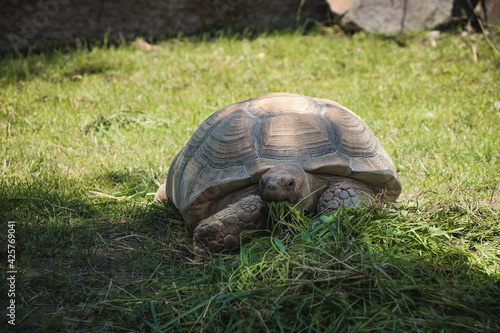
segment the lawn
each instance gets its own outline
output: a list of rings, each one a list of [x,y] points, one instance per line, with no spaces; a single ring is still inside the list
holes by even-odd
[[[498,332],[500,328],[500,76],[499,33],[486,35],[452,31],[435,38],[424,33],[387,39],[359,32],[349,37],[333,28],[304,33],[285,32],[250,35],[226,35],[171,38],[160,42],[157,50],[143,51],[134,44],[89,46],[85,45],[23,56],[5,55],[0,59],[0,213],[4,266],[0,291],[4,312],[0,325],[10,331],[219,332],[279,331],[284,332],[440,331]],[[336,100],[362,117],[378,137],[396,165],[404,190],[396,205],[343,209],[325,217],[306,216],[285,205],[273,206],[269,235],[242,246],[239,254],[215,254],[206,262],[193,261],[191,236],[185,231],[180,217],[173,207],[152,204],[155,190],[165,178],[172,159],[206,117],[226,105],[278,90]],[[15,326],[9,324],[9,303],[15,300]]]

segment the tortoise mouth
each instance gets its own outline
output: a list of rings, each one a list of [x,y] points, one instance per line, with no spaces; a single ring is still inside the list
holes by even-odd
[[[307,181],[306,175],[303,169],[298,166],[278,166],[272,168],[262,175],[259,184],[259,188],[261,199],[267,202],[273,202],[287,201],[293,204],[298,203],[302,198],[306,189],[304,185]]]
[[[295,188],[295,180],[288,177],[275,177],[263,180],[261,177],[260,188],[261,198],[265,201],[291,201],[293,192]]]

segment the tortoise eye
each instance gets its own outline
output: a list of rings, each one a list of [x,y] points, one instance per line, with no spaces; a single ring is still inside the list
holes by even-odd
[[[286,188],[292,190],[290,189],[294,189],[295,185],[295,180],[294,179],[290,180],[286,185]]]

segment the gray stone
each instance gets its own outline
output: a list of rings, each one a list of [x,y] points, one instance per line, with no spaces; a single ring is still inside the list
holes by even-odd
[[[454,0],[351,0],[350,8],[341,21],[349,28],[355,30],[366,30],[370,32],[388,34],[418,30],[429,29],[450,22],[452,15]]]

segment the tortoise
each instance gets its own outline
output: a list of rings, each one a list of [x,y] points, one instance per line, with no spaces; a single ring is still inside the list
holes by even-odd
[[[156,202],[170,201],[178,209],[184,220],[187,230],[193,233],[195,255],[202,256],[207,252],[224,252],[238,249],[243,236],[249,232],[265,228],[267,221],[267,202],[287,201],[307,211],[314,211],[318,214],[328,214],[342,205],[368,204],[374,200],[395,201],[401,192],[401,185],[394,164],[374,134],[359,116],[334,101],[286,93],[272,93],[227,106],[214,113],[200,125],[184,148],[175,156],[169,169],[166,182],[159,188],[155,198]]]

